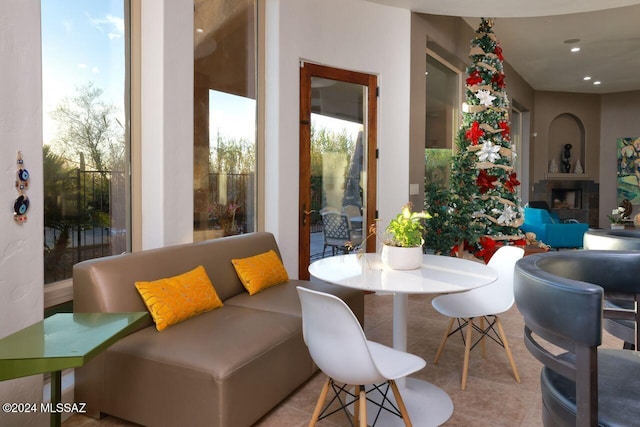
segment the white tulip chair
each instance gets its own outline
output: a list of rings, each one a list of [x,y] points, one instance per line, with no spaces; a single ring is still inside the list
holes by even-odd
[[[516,262],[524,256],[524,249],[514,246],[505,246],[498,248],[487,264],[498,272],[498,279],[489,285],[464,292],[438,296],[432,300],[433,307],[440,313],[451,318],[434,360],[434,365],[438,362],[448,338],[460,330],[465,346],[461,387],[464,391],[466,387],[470,353],[471,349],[480,343],[483,357],[486,357],[485,338],[491,338],[505,349],[507,357],[517,383],[521,381],[500,320],[499,315],[510,309],[514,303],[513,283],[514,279],[514,270]],[[479,338],[473,343],[473,330],[481,334]],[[459,326],[452,330],[456,320]],[[461,333],[466,327],[466,334]]]
[[[314,426],[318,420],[323,418],[327,408],[322,409],[330,387],[334,391],[344,410],[354,403],[353,415],[356,426],[367,427],[367,393],[378,392],[385,396],[382,403],[386,409],[391,408],[404,422],[405,426],[411,426],[410,419],[395,380],[413,373],[423,368],[427,364],[422,358],[372,341],[368,341],[358,320],[345,302],[333,295],[297,286],[302,308],[303,336],[312,358],[317,365],[327,376],[311,420],[308,426]],[[386,397],[390,386],[395,402]],[[351,386],[355,386],[355,393],[350,392]],[[368,391],[365,386],[376,385]],[[348,396],[342,401],[343,392]]]

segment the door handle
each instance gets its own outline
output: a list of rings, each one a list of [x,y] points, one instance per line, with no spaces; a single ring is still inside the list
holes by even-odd
[[[313,213],[318,211],[314,210],[313,209],[308,211],[304,209],[304,207],[303,205],[302,216],[301,221],[303,226],[306,226],[307,224],[307,217],[311,215]]]

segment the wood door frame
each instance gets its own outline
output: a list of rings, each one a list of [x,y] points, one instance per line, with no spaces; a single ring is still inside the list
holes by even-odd
[[[377,215],[377,99],[377,76],[369,74],[335,68],[301,61],[300,66],[300,114],[299,127],[300,131],[299,180],[300,185],[299,196],[299,230],[298,275],[301,280],[309,280],[308,268],[310,256],[310,224],[306,212],[310,211],[310,199],[309,195],[311,159],[309,155],[310,151],[311,123],[311,77],[317,77],[357,84],[367,87],[367,106],[365,123],[367,127],[367,151],[366,169],[367,173],[366,192],[366,217],[363,223],[363,233],[366,238],[368,225],[374,223]],[[366,252],[376,251],[376,244],[375,239],[366,239]]]

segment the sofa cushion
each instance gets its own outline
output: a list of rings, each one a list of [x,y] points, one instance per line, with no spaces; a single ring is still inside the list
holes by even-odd
[[[288,281],[288,274],[277,254],[272,250],[250,257],[239,259],[232,259],[231,261],[243,285],[251,296],[267,288]]]
[[[180,275],[149,282],[142,281],[136,282],[135,286],[152,316],[158,331],[162,331],[168,327],[204,312],[218,308],[223,305],[214,288],[203,266],[199,266],[194,269]]]
[[[279,313],[226,305],[222,308],[205,313],[175,325],[161,333],[150,327],[123,338],[106,351],[105,387],[109,390],[103,411],[143,425],[178,425],[203,426],[249,426],[301,384],[315,371],[302,337],[302,326],[299,317]]]
[[[303,316],[302,315],[300,302],[296,287],[301,286],[318,291],[330,293],[338,297],[347,303],[361,323],[364,324],[364,303],[363,292],[358,290],[352,289],[346,287],[334,285],[319,281],[315,282],[300,280],[290,280],[286,282],[270,288],[266,291],[253,296],[246,293],[240,294],[225,301],[225,307],[230,306],[235,306],[284,313],[299,317]]]

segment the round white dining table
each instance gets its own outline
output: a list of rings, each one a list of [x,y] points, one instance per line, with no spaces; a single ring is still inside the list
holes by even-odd
[[[414,270],[391,270],[381,263],[379,254],[369,253],[365,254],[353,254],[330,257],[316,261],[309,266],[309,273],[316,278],[337,285],[379,293],[393,293],[393,347],[403,351],[407,351],[407,311],[409,294],[439,294],[461,292],[487,285],[495,281],[499,275],[494,269],[482,263],[451,257],[431,255],[424,255],[422,267]],[[453,402],[446,392],[433,384],[414,378],[405,378],[396,381],[399,387],[413,425],[418,426],[438,426],[447,421],[453,413]],[[400,418],[386,411],[382,411],[377,423],[386,426],[400,426],[405,425]],[[376,415],[375,407],[367,408],[368,418]]]

